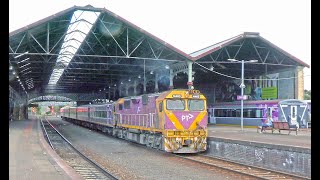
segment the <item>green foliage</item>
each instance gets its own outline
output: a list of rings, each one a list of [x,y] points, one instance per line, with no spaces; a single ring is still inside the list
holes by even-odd
[[[304,90],[304,100],[311,100],[311,90]]]

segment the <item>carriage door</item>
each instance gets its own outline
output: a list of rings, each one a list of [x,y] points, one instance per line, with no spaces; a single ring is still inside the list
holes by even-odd
[[[216,124],[216,120],[214,116],[214,108],[210,108],[208,109],[209,117],[209,123],[214,124]]]
[[[290,110],[291,118],[291,124],[297,124],[297,106],[291,106],[291,112]]]

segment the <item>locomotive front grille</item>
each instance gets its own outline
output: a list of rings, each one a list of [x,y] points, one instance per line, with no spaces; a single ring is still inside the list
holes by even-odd
[[[183,137],[198,136],[205,136],[206,132],[203,130],[199,130],[195,131],[167,131],[167,137]]]

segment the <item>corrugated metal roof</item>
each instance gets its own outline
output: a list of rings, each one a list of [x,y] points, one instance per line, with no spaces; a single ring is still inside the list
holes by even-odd
[[[219,50],[224,47],[229,45],[230,44],[243,39],[246,38],[257,38],[261,40],[282,53],[291,58],[291,59],[304,66],[310,68],[310,66],[306,63],[287,52],[280,48],[264,38],[260,36],[261,35],[257,32],[245,32],[243,33],[238,35],[223,41],[217,43],[202,49],[189,54],[192,58],[193,61],[197,60],[214,52]]]
[[[228,44],[232,43],[233,42],[235,41],[233,40],[239,40],[237,39],[242,38],[242,34],[241,34],[223,41],[220,42],[207,47],[194,52],[189,55],[193,57],[191,58],[198,59],[208,54],[220,49]]]

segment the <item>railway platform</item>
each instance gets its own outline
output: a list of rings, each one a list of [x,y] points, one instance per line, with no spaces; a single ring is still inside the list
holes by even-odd
[[[257,128],[250,128],[244,127],[242,131],[240,126],[224,126],[209,124],[208,127],[208,131],[209,137],[221,138],[222,139],[227,139],[251,142],[257,142],[267,144],[286,146],[294,147],[298,147],[311,149],[311,128],[307,129],[299,129],[298,133],[292,132],[289,135],[287,130],[282,130],[280,134],[277,130],[273,134],[270,129],[265,131],[267,132],[257,133]]]
[[[15,120],[9,122],[9,179],[15,180],[16,179],[34,179],[32,180],[41,179],[51,180],[60,179],[82,179],[79,175],[62,160],[51,148],[48,144],[44,138],[41,127],[40,121],[34,117],[27,120]]]

